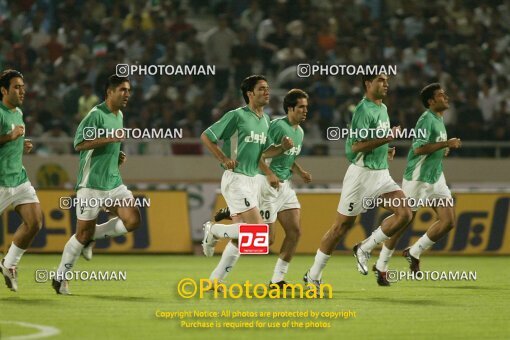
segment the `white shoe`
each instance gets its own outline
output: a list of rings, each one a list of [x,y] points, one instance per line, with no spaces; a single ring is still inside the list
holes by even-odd
[[[92,251],[95,244],[95,241],[90,241],[82,250],[81,254],[85,260],[89,261],[92,259],[93,255],[93,251]]]
[[[370,254],[362,250],[360,247],[361,244],[356,244],[353,249],[354,256],[357,260],[357,266],[358,270],[361,274],[366,275],[368,274],[368,261],[370,257]]]
[[[58,281],[54,279],[52,281],[52,286],[56,292],[57,294],[66,295],[71,295],[70,291],[69,290],[69,285],[67,280]]]
[[[4,264],[5,259],[1,259],[3,260],[0,263],[0,267],[5,280],[5,282],[8,288],[12,291],[16,292],[18,287],[17,282],[17,269],[15,266],[10,268],[7,268]]]
[[[202,243],[203,251],[205,256],[210,257],[214,256],[214,250],[215,246],[218,241],[213,235],[211,231],[212,227],[212,222],[208,221],[203,224],[204,236]]]
[[[303,278],[303,282],[304,281],[306,285],[313,285],[317,291],[320,291],[320,288],[323,283],[322,279],[316,280],[311,278],[310,275],[310,270],[308,270],[305,274]]]

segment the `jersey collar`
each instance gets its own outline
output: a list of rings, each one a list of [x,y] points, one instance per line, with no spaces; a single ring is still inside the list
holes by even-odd
[[[17,107],[16,107],[12,109],[10,109],[4,105],[2,101],[0,101],[0,108],[1,108],[7,111],[13,111],[13,112],[17,111]]]
[[[245,108],[251,113],[258,119],[260,120],[260,119],[264,118],[264,114],[261,116],[260,117],[252,110],[251,109],[248,104],[247,106],[246,104]]]
[[[442,121],[443,121],[443,117],[440,116],[431,110],[429,109],[427,109],[427,113],[428,111],[434,118],[439,120]]]

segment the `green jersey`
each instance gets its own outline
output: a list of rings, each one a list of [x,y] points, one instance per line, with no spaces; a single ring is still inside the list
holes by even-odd
[[[271,159],[269,167],[271,170],[281,181],[289,179],[292,175],[292,166],[295,160],[300,153],[302,146],[304,135],[303,129],[298,125],[294,128],[287,117],[271,120],[268,134],[273,141],[280,141],[284,136],[291,137],[294,147]],[[259,170],[259,174],[264,174],[260,169]]]
[[[268,135],[270,120],[265,112],[260,119],[247,105],[240,108],[227,112],[222,118],[208,128],[205,133],[211,141],[215,143],[219,140],[224,140],[222,150],[228,158],[238,161],[238,166],[232,171],[252,177],[258,173],[258,164],[263,151],[273,144],[272,140]]]
[[[107,191],[115,188],[122,184],[122,180],[118,164],[121,142],[114,143],[109,143],[100,148],[80,151],[80,156],[79,169],[76,189],[87,188]],[[94,107],[79,124],[75,137],[74,142],[75,147],[85,140],[84,132],[87,134],[92,130],[104,129],[110,131],[123,128],[123,115],[121,111],[116,115],[110,111],[104,102]]]
[[[15,140],[0,145],[0,187],[15,187],[20,185],[29,180],[28,179],[25,169],[22,164],[22,158],[24,147],[24,136],[20,136]],[[23,113],[18,107],[13,110],[10,110],[0,102],[0,136],[9,134],[15,127],[20,125],[25,126],[23,119]]]
[[[355,109],[350,130],[351,134],[348,138],[346,144],[346,156],[350,162],[359,166],[375,170],[384,169],[388,169],[388,144],[384,144],[368,152],[352,152],[352,145],[357,142],[368,139],[374,139],[380,135],[374,131],[379,130],[390,130],[390,122],[386,105],[382,103],[378,105],[365,97],[358,104]],[[365,138],[367,136],[370,138]]]
[[[417,123],[415,129],[418,136],[420,131],[424,131],[425,138],[414,138],[413,143],[407,158],[407,165],[405,170],[404,179],[409,180],[426,182],[432,184],[437,182],[441,175],[443,170],[442,165],[442,161],[445,151],[444,149],[440,149],[430,154],[424,155],[415,155],[414,150],[426,144],[447,141],[447,136],[446,129],[442,117],[429,110],[422,114]]]

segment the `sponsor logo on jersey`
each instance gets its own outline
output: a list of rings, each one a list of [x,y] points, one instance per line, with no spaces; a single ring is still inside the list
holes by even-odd
[[[246,136],[244,140],[244,141],[248,143],[252,143],[265,144],[267,139],[267,135],[263,132],[259,134],[254,132],[255,131],[251,131],[249,136]]]

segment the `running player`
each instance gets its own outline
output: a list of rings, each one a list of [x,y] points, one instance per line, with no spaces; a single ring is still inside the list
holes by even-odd
[[[0,262],[0,267],[7,286],[10,290],[15,292],[18,288],[17,277],[17,266],[21,258],[42,226],[42,213],[37,195],[27,176],[22,160],[23,153],[29,153],[33,147],[31,142],[24,137],[25,127],[23,120],[23,114],[20,108],[24,100],[25,90],[24,80],[21,73],[11,69],[7,69],[0,74],[0,210],[0,215],[8,207],[12,205],[23,221],[14,234],[13,240],[6,255]]]
[[[381,196],[386,199],[405,199],[404,193],[391,177],[388,170],[388,159],[393,157],[394,149],[387,146],[401,127],[393,127],[387,137],[362,140],[359,136],[366,132],[382,129],[389,133],[390,122],[386,107],[382,101],[386,96],[388,88],[388,77],[384,74],[363,76],[363,84],[365,92],[365,96],[356,107],[353,117],[350,135],[346,143],[346,156],[351,163],[344,177],[342,192],[337,212],[337,216],[332,226],[323,237],[315,258],[314,263],[304,277],[305,283],[312,283],[318,287],[322,282],[322,273],[333,251],[338,243],[353,226],[357,216],[366,210],[363,201]],[[367,263],[371,252],[376,245],[385,241],[399,230],[406,227],[412,216],[411,210],[403,205],[385,207],[394,213],[382,222],[381,226],[374,231],[370,237],[353,248],[354,254],[357,260],[358,271],[365,276],[368,272]]]
[[[264,106],[269,103],[269,87],[265,77],[258,75],[252,75],[243,80],[241,89],[246,106],[228,112],[219,120],[202,133],[201,140],[219,162],[225,170],[221,182],[221,191],[228,205],[234,224],[229,225],[207,222],[204,225],[203,251],[206,256],[212,256],[218,239],[227,238],[231,239],[223,252],[222,257],[217,267],[210,275],[210,279],[223,280],[239,258],[237,243],[239,232],[239,223],[263,224],[258,207],[258,187],[255,176],[258,172],[259,161],[263,152],[269,157],[273,157],[293,147],[292,140],[286,136],[282,138],[280,145],[274,145],[268,134],[270,120],[263,110]],[[225,141],[221,150],[216,143],[220,140]]]
[[[109,198],[116,201],[129,202],[134,200],[133,195],[122,182],[119,166],[125,158],[120,151],[122,138],[110,137],[91,138],[94,134],[98,135],[100,130],[112,132],[123,128],[123,115],[121,109],[125,108],[131,93],[129,78],[112,75],[108,79],[105,89],[105,101],[94,107],[80,123],[75,136],[74,145],[75,149],[80,152],[80,161],[76,189],[80,207],[77,207],[77,230],[67,243],[64,249],[61,261],[57,271],[57,279],[53,279],[52,286],[58,294],[70,294],[65,274],[72,269],[85,246],[92,240],[119,236],[136,229],[140,223],[140,212],[137,206],[128,206],[108,207],[117,217],[113,218],[101,225],[96,225],[97,216],[103,207],[86,204],[90,201]]]
[[[439,219],[432,224],[423,236],[409,248],[405,249],[403,255],[409,261],[411,271],[416,272],[420,270],[420,255],[447,234],[455,225],[455,214],[454,207],[447,204],[445,200],[451,201],[451,193],[446,183],[443,172],[442,161],[450,149],[456,149],[461,147],[461,141],[457,138],[448,139],[443,119],[444,112],[449,108],[448,96],[438,83],[432,83],[423,88],[420,95],[422,103],[427,110],[423,113],[416,124],[415,131],[425,131],[426,138],[415,138],[407,158],[407,165],[404,176],[402,188],[407,197],[413,199],[417,202],[436,201],[438,206],[433,207]],[[399,239],[405,228],[396,234],[390,239],[384,242],[379,258],[373,268],[379,285],[387,286],[389,283],[386,278],[386,273],[388,269],[388,263]],[[414,217],[419,206],[412,207]]]

